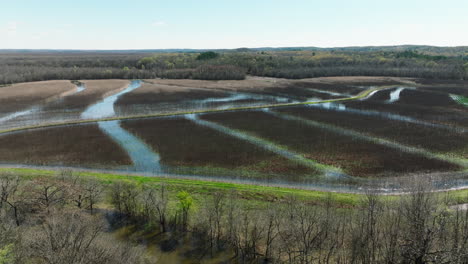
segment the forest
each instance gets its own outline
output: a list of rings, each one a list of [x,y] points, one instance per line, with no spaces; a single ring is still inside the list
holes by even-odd
[[[437,193],[424,183],[408,182],[405,196],[380,196],[370,191],[351,202],[338,201],[331,193],[323,199],[305,200],[295,194],[253,198],[235,189],[229,191],[212,189],[201,192],[188,186],[182,187],[164,183],[140,182],[132,179],[110,180],[78,176],[70,171],[62,171],[55,175],[27,177],[4,172],[0,178],[0,263],[165,263],[163,256],[177,251],[178,256],[193,263],[212,260],[241,263],[468,263],[468,211],[449,206],[455,197],[442,193]]]
[[[424,46],[396,46],[392,47],[358,47],[326,49],[312,48],[287,48],[273,49],[269,48],[204,51],[200,50],[87,51],[38,51],[0,50],[0,84],[59,79],[147,79],[156,78],[217,80],[244,79],[246,75],[295,79],[329,76],[385,76],[412,77],[436,79],[468,79],[468,49],[463,47],[455,48],[448,48]]]

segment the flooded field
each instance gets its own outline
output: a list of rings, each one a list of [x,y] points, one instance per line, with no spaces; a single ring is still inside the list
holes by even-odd
[[[14,85],[0,88],[0,103],[0,127],[0,163],[4,166],[39,166],[129,172],[151,176],[206,178],[224,181],[244,181],[262,184],[277,184],[304,187],[359,190],[362,185],[397,186],[399,179],[415,176],[433,178],[437,174],[437,186],[444,188],[464,187],[468,178],[468,108],[465,104],[468,83],[431,83],[425,80],[363,77],[351,80],[344,78],[321,78],[292,81],[270,78],[253,78],[242,81],[140,80],[56,81]],[[21,130],[25,126],[38,126],[37,128]],[[5,131],[13,128],[21,129],[14,132]],[[73,124],[78,121],[86,123]]]

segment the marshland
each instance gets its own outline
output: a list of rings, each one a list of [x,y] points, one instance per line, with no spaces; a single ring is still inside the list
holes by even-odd
[[[0,263],[466,263],[468,256],[468,114],[467,104],[468,88],[467,49],[418,46],[402,46],[367,49],[245,49],[231,50],[68,52],[40,51],[30,52],[0,51],[0,218]],[[89,246],[72,246],[84,242]]]

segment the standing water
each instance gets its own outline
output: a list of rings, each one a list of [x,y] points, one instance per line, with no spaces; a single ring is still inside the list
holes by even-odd
[[[39,112],[42,108],[42,106],[34,106],[30,108],[25,110],[15,112],[2,117],[0,117],[0,123],[3,123],[9,121],[18,117],[33,114]],[[66,95],[68,96],[76,94],[81,92],[86,89],[85,85],[80,83],[81,84],[76,85],[76,90],[70,94]]]
[[[110,137],[126,151],[132,161],[135,171],[150,173],[161,173],[162,169],[160,163],[160,156],[156,153],[141,140],[124,129],[120,125],[120,121],[116,120],[117,121],[104,121],[98,122],[99,128]],[[84,119],[96,119],[115,116],[114,104],[118,99],[119,97],[136,89],[141,86],[141,80],[136,80],[131,82],[126,89],[118,93],[105,98],[105,99],[89,107],[82,113],[81,117]]]
[[[76,94],[81,92],[85,90],[86,88],[87,87],[83,84],[81,83],[77,85],[77,90],[72,94]]]
[[[81,115],[81,119],[95,119],[104,118],[108,117],[115,116],[114,104],[118,99],[119,97],[136,89],[141,86],[141,80],[135,80],[130,83],[128,87],[118,93],[105,98],[101,101],[88,107]]]
[[[386,101],[388,102],[386,103],[393,103],[399,100],[400,96],[400,93],[406,88],[401,87],[395,90],[390,93],[390,99]]]
[[[120,121],[116,120],[117,121],[104,121],[98,122],[99,128],[105,133],[109,136],[125,150],[131,159],[134,165],[134,169],[139,172],[154,173],[161,173],[162,169],[160,163],[160,156],[156,153],[151,150],[145,143],[138,138],[127,131],[120,126]]]
[[[264,149],[272,152],[285,158],[307,167],[316,169],[320,171],[324,172],[324,176],[331,178],[336,178],[349,177],[338,169],[318,163],[312,160],[306,158],[302,155],[289,150],[283,147],[277,145],[267,140],[227,127],[217,123],[201,119],[200,120],[196,114],[188,114],[184,117],[199,125],[207,127],[239,139],[246,141]]]

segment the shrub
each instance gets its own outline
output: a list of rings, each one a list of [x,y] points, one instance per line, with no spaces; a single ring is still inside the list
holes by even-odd
[[[243,69],[235,66],[227,65],[203,65],[196,68],[193,72],[192,77],[193,79],[208,80],[241,80],[245,79],[246,75],[246,71]]]
[[[218,55],[220,54],[210,51],[208,52],[204,52],[199,55],[198,55],[196,59],[199,60],[207,60],[214,59],[220,56]]]
[[[161,78],[170,79],[189,79],[192,77],[193,69],[176,69],[174,70],[168,70],[161,73],[160,76]]]

